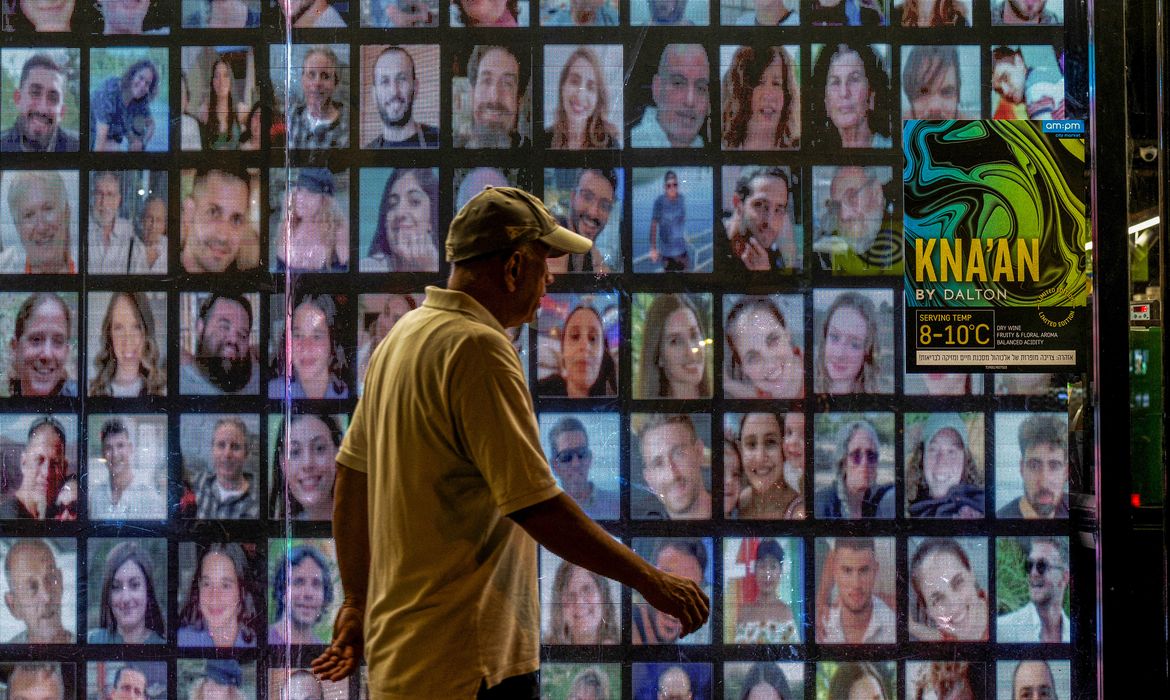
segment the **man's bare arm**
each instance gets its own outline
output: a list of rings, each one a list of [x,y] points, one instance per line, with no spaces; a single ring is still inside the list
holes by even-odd
[[[511,518],[544,547],[567,561],[617,581],[640,592],[650,605],[681,620],[684,635],[695,631],[705,623],[709,615],[709,600],[698,585],[692,581],[660,571],[645,561],[591,520],[569,496],[563,493],[550,499],[510,514]]]
[[[344,598],[336,619],[331,644],[311,665],[313,672],[323,679],[336,681],[347,677],[356,669],[363,653],[363,628],[370,562],[369,530],[366,474],[337,464],[334,489],[333,532]]]

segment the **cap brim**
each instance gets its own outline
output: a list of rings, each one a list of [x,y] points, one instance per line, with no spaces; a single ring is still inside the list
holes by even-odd
[[[558,257],[568,253],[581,254],[588,252],[593,246],[592,240],[561,226],[557,226],[553,231],[537,239],[551,247],[549,257]]]

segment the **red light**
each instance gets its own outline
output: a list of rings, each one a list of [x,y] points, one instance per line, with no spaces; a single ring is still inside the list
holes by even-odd
[[[1144,313],[1148,311],[1150,306],[1146,305],[1140,305],[1135,307],[1135,311],[1139,313]]]
[[[1141,496],[1137,493],[1133,493],[1130,498],[1131,504],[1133,507],[1137,508],[1141,507]]]

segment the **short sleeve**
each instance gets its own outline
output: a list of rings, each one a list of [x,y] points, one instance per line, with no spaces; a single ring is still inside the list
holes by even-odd
[[[656,198],[653,205],[651,220],[656,223],[660,223],[662,219],[662,198]]]
[[[546,500],[560,492],[540,446],[539,435],[532,404],[516,351],[501,334],[498,338],[482,334],[468,340],[461,352],[461,359],[454,364],[450,387],[460,388],[451,398],[456,434],[462,436],[463,447],[486,481],[500,510],[508,514]]]
[[[357,404],[356,408],[337,454],[336,461],[346,467],[364,473],[368,473],[368,452],[367,429],[364,414],[368,393],[363,393]]]

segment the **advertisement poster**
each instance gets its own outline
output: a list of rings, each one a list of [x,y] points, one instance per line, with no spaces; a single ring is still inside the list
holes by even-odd
[[[984,120],[974,121],[911,120],[904,123],[904,192],[906,344],[907,371],[986,369],[1028,371],[1071,371],[1085,367],[1086,302],[1089,290],[1089,226],[1086,217],[1085,141],[1077,134],[1062,133],[1053,126],[1069,122]]]

